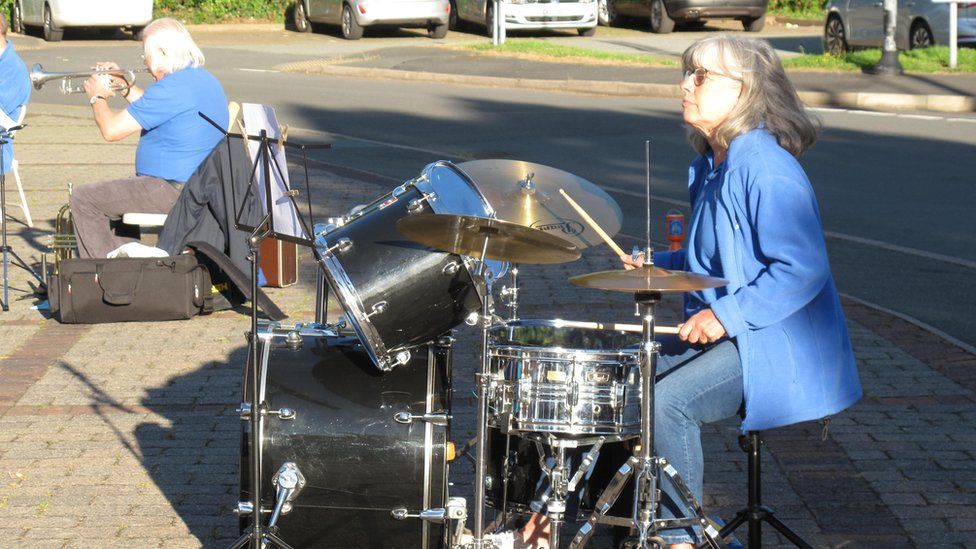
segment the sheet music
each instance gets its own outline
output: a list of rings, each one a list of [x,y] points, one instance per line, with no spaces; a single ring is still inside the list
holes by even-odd
[[[285,194],[290,188],[285,149],[272,143],[271,150],[273,157],[269,159],[270,166],[272,209],[272,230],[277,233],[307,239],[308,237],[303,230],[293,201]],[[245,103],[241,104],[241,113],[247,133],[252,136],[259,135],[262,129],[266,130],[269,138],[277,140],[280,130],[274,109],[267,105]],[[266,173],[261,165],[255,172],[254,183],[257,187],[251,191],[259,197],[263,214],[267,212],[267,186],[265,182]],[[247,144],[252,163],[259,161],[258,155],[261,145],[258,140],[248,139]],[[280,166],[280,172],[274,165]]]

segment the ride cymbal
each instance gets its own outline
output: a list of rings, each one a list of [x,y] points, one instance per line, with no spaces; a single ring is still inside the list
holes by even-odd
[[[673,271],[652,266],[646,266],[630,270],[617,270],[603,271],[580,275],[569,278],[569,282],[574,285],[603,290],[634,293],[641,292],[684,292],[724,286],[729,283],[724,279],[706,276],[684,271]]]
[[[434,248],[479,259],[489,259],[528,264],[552,264],[577,260],[581,254],[580,248],[564,239],[532,228],[501,220],[481,217],[447,214],[422,214],[402,218],[396,222],[397,229],[409,239]]]
[[[559,193],[561,188],[584,209],[602,229],[612,237],[621,229],[622,211],[611,196],[591,182],[570,173],[544,165],[516,160],[491,159],[465,162],[457,165],[464,173],[470,177],[494,209],[499,219],[535,228],[558,236],[584,248],[602,243],[601,239]]]

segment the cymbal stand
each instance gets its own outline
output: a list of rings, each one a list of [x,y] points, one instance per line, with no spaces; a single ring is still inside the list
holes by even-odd
[[[479,373],[476,374],[476,381],[478,401],[477,419],[474,500],[474,516],[472,549],[487,549],[495,546],[492,542],[484,539],[485,495],[485,482],[487,474],[487,419],[488,408],[487,395],[492,382],[489,367],[488,344],[488,329],[492,323],[491,298],[490,292],[491,284],[491,271],[485,266],[485,257],[489,238],[486,234],[482,251],[479,272],[474,278],[476,283],[481,289],[482,307],[481,315],[479,319],[481,328],[481,361]]]
[[[3,296],[0,306],[4,312],[9,311],[9,280],[8,269],[10,262],[24,269],[39,281],[42,288],[46,286],[45,281],[8,245],[7,234],[7,213],[5,188],[6,176],[2,169],[3,163],[3,147],[12,137],[10,132],[20,129],[24,126],[20,125],[0,131],[0,215],[0,250],[2,250],[2,276]]]
[[[707,519],[700,505],[673,466],[663,457],[655,456],[653,448],[654,432],[653,416],[655,375],[660,346],[654,339],[656,307],[661,298],[661,292],[639,292],[634,295],[638,311],[642,321],[642,341],[640,355],[641,385],[641,435],[639,448],[617,472],[597,502],[593,513],[587,522],[582,526],[570,545],[571,548],[584,547],[594,532],[595,526],[613,505],[628,479],[634,479],[634,500],[632,508],[632,522],[638,533],[638,547],[664,548],[666,543],[657,535],[659,530],[696,526],[702,527],[706,546],[715,549],[726,547],[719,534]],[[661,474],[666,475],[675,487],[681,498],[694,512],[695,516],[678,519],[657,519],[660,491],[658,485]]]
[[[517,264],[511,263],[509,271],[511,286],[502,286],[500,293],[500,297],[505,305],[509,307],[510,311],[510,316],[509,321],[513,321],[518,320],[519,294],[518,277],[519,272]]]

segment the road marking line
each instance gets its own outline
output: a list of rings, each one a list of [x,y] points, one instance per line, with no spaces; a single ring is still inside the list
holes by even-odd
[[[259,69],[241,68],[237,68],[237,70],[245,72],[269,73],[278,73],[281,72],[277,70],[265,69]]]
[[[306,133],[323,138],[337,138],[400,149],[426,153],[446,159],[455,158],[466,160],[471,160],[475,157],[460,154],[425,148],[399,144],[364,138],[352,136],[345,134],[295,127],[289,131]]]
[[[976,355],[976,347],[966,343],[925,322],[914,317],[882,306],[851,295],[843,292],[839,292],[840,296],[851,300],[863,305],[897,317],[931,333],[945,340],[969,353]]]

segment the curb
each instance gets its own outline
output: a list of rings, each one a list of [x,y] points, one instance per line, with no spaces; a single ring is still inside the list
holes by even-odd
[[[283,72],[297,72],[342,77],[430,82],[490,87],[527,89],[599,95],[668,98],[679,99],[681,94],[676,85],[647,83],[577,80],[547,80],[448,74],[442,73],[341,66],[321,60],[287,63],[274,68]],[[963,113],[976,112],[976,97],[953,95],[923,95],[859,92],[830,93],[822,92],[800,91],[798,96],[808,107],[834,107],[881,111],[914,111],[919,110],[949,113]]]

